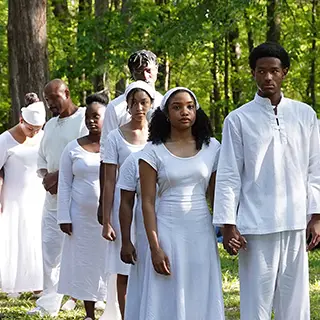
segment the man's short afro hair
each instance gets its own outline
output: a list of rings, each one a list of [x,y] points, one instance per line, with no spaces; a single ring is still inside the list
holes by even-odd
[[[282,46],[275,42],[265,42],[254,48],[250,54],[249,59],[249,64],[251,69],[253,70],[255,69],[257,60],[261,58],[267,57],[271,57],[278,58],[281,62],[283,68],[288,68],[289,70],[290,64],[290,58],[287,52]]]

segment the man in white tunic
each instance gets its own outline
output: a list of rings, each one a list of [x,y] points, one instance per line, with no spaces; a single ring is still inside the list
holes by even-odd
[[[217,176],[213,224],[223,225],[224,247],[231,254],[239,254],[240,298],[241,320],[270,320],[273,308],[276,320],[310,320],[308,265],[307,250],[311,249],[320,241],[320,143],[316,113],[309,105],[283,97],[281,85],[289,69],[290,61],[288,54],[280,45],[273,43],[264,43],[254,49],[249,58],[252,74],[259,89],[253,100],[230,113],[225,120]],[[306,228],[312,242],[306,245]]]
[[[50,110],[55,114],[59,113],[59,116],[51,119],[45,124],[44,133],[39,152],[38,163],[38,173],[43,179],[43,185],[47,192],[43,213],[42,230],[42,244],[43,256],[44,278],[44,288],[42,296],[37,301],[37,307],[29,312],[29,314],[39,313],[54,316],[58,314],[63,296],[57,293],[57,286],[59,278],[59,273],[62,248],[63,235],[57,223],[57,198],[58,176],[60,157],[66,145],[71,141],[87,134],[87,130],[84,119],[85,115],[85,108],[79,108],[75,106],[71,99],[69,90],[66,84],[60,79],[56,79],[49,82],[44,89],[44,96]]]

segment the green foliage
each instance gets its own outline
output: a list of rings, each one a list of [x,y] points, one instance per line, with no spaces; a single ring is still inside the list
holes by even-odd
[[[266,40],[267,25],[266,0],[203,0],[165,1],[160,6],[153,0],[126,0],[126,10],[121,10],[122,1],[119,1],[119,9],[109,6],[104,14],[95,15],[94,10],[79,12],[79,1],[68,1],[68,11],[63,13],[62,17],[56,16],[50,1],[48,11],[48,40],[50,71],[51,78],[59,77],[68,81],[75,103],[82,103],[85,95],[96,89],[94,79],[100,75],[105,74],[107,90],[113,99],[116,82],[123,78],[129,79],[130,75],[126,67],[127,57],[136,50],[144,48],[154,51],[162,62],[168,61],[170,66],[169,87],[180,85],[189,87],[195,91],[203,108],[212,114],[219,112],[221,121],[227,101],[225,94],[225,66],[228,62],[228,107],[229,111],[252,99],[256,89],[248,65],[249,47],[248,34],[255,46]],[[287,96],[312,104],[308,87],[310,81],[311,59],[316,58],[316,105],[312,106],[320,112],[320,84],[318,80],[320,76],[320,55],[311,50],[312,41],[320,25],[319,19],[312,26],[312,1],[303,0],[299,1],[288,0],[281,2],[277,12],[281,21],[281,43],[289,52],[292,58],[292,66],[284,85],[284,91]],[[9,105],[7,53],[6,35],[7,1],[0,3],[0,79],[0,118],[2,125],[6,119]],[[239,34],[234,41],[238,49],[237,68],[233,67],[231,63],[232,54],[228,43],[228,52],[225,54],[225,42],[229,35],[237,29]],[[213,83],[213,67],[214,61],[213,52],[214,42],[218,47],[216,65],[218,90],[220,95],[220,101],[212,101]],[[240,93],[239,101],[232,101],[232,89],[238,89]],[[164,91],[163,83],[158,83],[158,90]],[[316,47],[320,46],[320,41],[316,37]],[[320,5],[318,1],[318,14]]]

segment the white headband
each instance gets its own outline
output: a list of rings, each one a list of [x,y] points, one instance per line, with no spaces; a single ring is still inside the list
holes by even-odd
[[[200,106],[197,99],[195,94],[189,89],[184,87],[175,87],[166,92],[162,100],[160,105],[160,109],[163,111],[168,100],[174,92],[179,91],[179,90],[188,92],[194,99],[195,101],[196,106],[196,110],[197,110],[201,107]]]
[[[21,115],[22,117],[28,124],[36,126],[41,126],[45,123],[46,119],[46,115],[44,103],[41,101],[30,104],[29,106],[21,108]]]
[[[126,101],[128,98],[128,96],[131,91],[135,89],[141,89],[147,92],[154,101],[155,95],[155,90],[148,84],[144,81],[139,80],[132,83],[126,88],[125,93]]]

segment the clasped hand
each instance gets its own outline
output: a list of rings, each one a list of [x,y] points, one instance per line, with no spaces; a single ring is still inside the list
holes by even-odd
[[[246,238],[242,236],[238,230],[235,225],[226,225],[222,228],[221,229],[223,237],[223,245],[225,250],[231,255],[237,255],[239,251],[241,248],[245,250],[247,249],[247,243]]]
[[[44,176],[43,181],[42,183],[46,191],[48,191],[51,195],[57,194],[58,184],[58,178],[59,174],[57,170],[56,172],[48,173]]]

